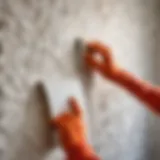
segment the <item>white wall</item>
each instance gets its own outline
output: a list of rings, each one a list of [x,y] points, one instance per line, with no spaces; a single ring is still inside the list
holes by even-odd
[[[160,149],[160,136],[159,138],[160,132],[160,120],[159,116],[155,116],[154,114],[150,113],[148,113],[148,121],[147,119],[148,127],[147,132],[148,150],[148,157],[149,159],[153,159],[158,160],[160,156],[159,147]],[[159,43],[160,39],[160,36],[158,27],[160,23],[159,18],[156,21],[157,26],[157,30],[155,30],[155,36],[154,36],[156,40],[155,43],[155,57],[154,73],[155,80],[154,81],[157,86],[160,84],[160,74],[159,69],[160,65],[159,61],[160,57],[159,51],[160,51]],[[157,2],[157,7],[155,7],[155,13],[158,18],[159,16],[159,8],[160,6]]]
[[[0,124],[1,128],[0,133],[0,150],[0,159],[17,160],[40,159],[39,154],[44,150],[46,137],[42,134],[43,130],[40,122],[39,110],[32,105],[28,106],[28,99],[30,88],[34,83],[36,79],[48,78],[52,75],[61,75],[65,77],[78,77],[73,60],[73,43],[75,38],[80,36],[87,40],[98,39],[111,46],[116,59],[125,68],[144,79],[151,81],[154,79],[154,55],[156,54],[155,45],[158,28],[156,21],[158,18],[154,9],[158,6],[158,2],[146,0],[107,0],[80,0],[73,1],[65,0],[39,0],[38,3],[34,0],[0,0],[0,21],[1,25],[0,34],[1,53],[0,64],[1,69],[0,82],[2,92],[1,95],[1,112],[2,114]],[[98,127],[94,133],[97,140],[94,142],[96,150],[104,159],[112,160],[116,159],[121,160],[138,160],[147,159],[149,153],[147,146],[148,114],[141,104],[124,91],[96,75],[94,84],[92,87],[91,101],[94,113],[96,113],[96,123]],[[102,144],[99,138],[103,137]],[[103,114],[100,119],[98,115]]]

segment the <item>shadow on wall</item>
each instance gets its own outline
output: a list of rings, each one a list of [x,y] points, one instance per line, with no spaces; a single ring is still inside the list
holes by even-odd
[[[31,93],[28,99],[28,101],[26,109],[26,114],[24,126],[22,127],[23,141],[25,144],[20,150],[20,154],[19,151],[15,152],[15,160],[18,159],[28,160],[31,159],[37,160],[42,158],[47,151],[52,147],[53,147],[53,142],[52,131],[50,126],[48,122],[49,122],[50,119],[49,108],[46,95],[45,94],[43,86],[40,82],[31,90]]]

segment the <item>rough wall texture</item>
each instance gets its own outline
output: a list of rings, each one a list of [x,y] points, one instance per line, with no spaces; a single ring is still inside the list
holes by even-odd
[[[118,62],[130,71],[147,80],[152,81],[154,77],[154,59],[156,45],[158,26],[157,22],[158,18],[157,12],[158,8],[158,2],[154,0],[95,0],[38,0],[0,0],[0,83],[0,159],[3,160],[29,160],[43,159],[43,155],[46,151],[47,146],[46,142],[47,140],[42,121],[42,112],[35,103],[29,103],[34,97],[30,96],[31,89],[36,79],[50,78],[51,75],[71,76],[75,77],[80,75],[75,70],[75,66],[73,56],[73,43],[75,38],[80,36],[87,40],[94,39],[101,40],[111,46]],[[103,80],[97,75],[95,75],[95,82],[92,89],[91,100],[94,114],[96,112],[94,136],[95,141],[93,142],[97,151],[103,159],[114,160],[140,160],[150,158],[150,155],[158,155],[159,151],[147,143],[153,143],[152,138],[148,141],[148,121],[151,122],[147,112],[141,104],[124,91],[110,83]]]

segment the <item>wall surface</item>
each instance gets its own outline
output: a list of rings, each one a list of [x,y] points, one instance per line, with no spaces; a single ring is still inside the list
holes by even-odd
[[[73,56],[73,43],[75,39],[80,36],[87,40],[98,39],[111,46],[116,60],[124,67],[133,73],[142,78],[149,81],[154,81],[155,57],[157,51],[158,23],[158,1],[153,0],[71,0],[0,0],[0,160],[41,160],[46,152],[47,146],[47,135],[45,131],[45,125],[43,117],[43,109],[39,107],[40,103],[36,99],[31,93],[34,84],[36,80],[45,78],[49,79],[53,75],[60,75],[66,77],[79,77],[79,74],[75,68],[75,64]],[[94,139],[93,143],[97,152],[103,159],[110,160],[143,160],[151,159],[151,156],[155,156],[154,160],[160,151],[154,147],[154,142],[158,143],[155,138],[150,138],[156,131],[153,123],[156,118],[145,109],[140,102],[135,99],[129,94],[120,88],[96,75],[90,93],[90,104],[92,108],[94,119]]]

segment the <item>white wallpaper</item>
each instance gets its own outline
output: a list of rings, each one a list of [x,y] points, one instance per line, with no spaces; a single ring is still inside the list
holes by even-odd
[[[47,147],[46,141],[47,137],[44,133],[45,125],[42,118],[43,114],[42,110],[34,103],[27,102],[35,98],[30,96],[31,88],[37,80],[45,78],[49,79],[53,75],[78,78],[80,73],[76,72],[73,54],[73,43],[76,37],[81,37],[87,40],[98,39],[111,46],[115,57],[119,64],[126,68],[133,73],[147,80],[152,81],[154,77],[154,64],[156,48],[156,39],[159,28],[157,21],[158,1],[142,0],[80,0],[38,0],[0,0],[0,49],[1,53],[0,58],[0,88],[1,92],[0,103],[0,159],[3,160],[38,160],[42,159]],[[92,114],[94,130],[94,146],[97,152],[103,159],[112,160],[139,160],[146,159],[150,153],[147,148],[148,138],[146,133],[148,125],[146,109],[129,94],[120,88],[103,79],[99,75],[94,75],[94,83],[90,89],[85,91],[88,95],[89,102],[88,105]],[[52,159],[50,155],[47,159]],[[59,159],[54,157],[53,159]]]

